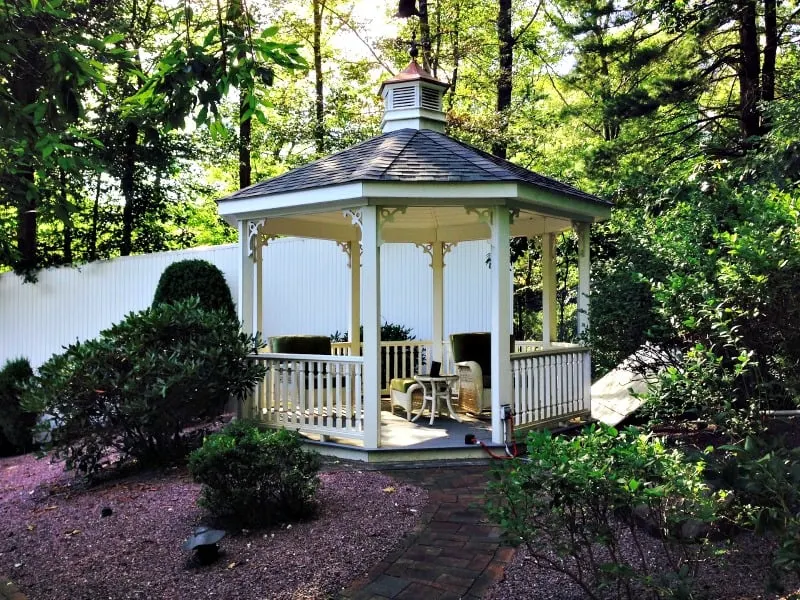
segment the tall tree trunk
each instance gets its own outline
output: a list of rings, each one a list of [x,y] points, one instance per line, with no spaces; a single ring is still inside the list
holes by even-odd
[[[240,189],[251,185],[251,155],[252,135],[251,131],[252,121],[250,117],[245,119],[244,117],[249,106],[247,98],[248,95],[245,90],[240,89],[239,110],[239,117],[240,121],[239,126],[238,146],[239,162],[239,183]]]
[[[435,18],[436,27],[435,44],[435,50],[432,46],[431,55],[431,73],[434,77],[438,77],[438,71],[441,60],[442,32],[442,16],[441,3],[436,5]]]
[[[98,173],[94,201],[92,211],[88,253],[88,260],[91,262],[97,259],[97,236],[99,216],[99,204],[101,191],[102,173]]]
[[[511,0],[499,0],[499,11],[497,21],[497,27],[499,46],[499,66],[500,70],[497,82],[497,102],[496,107],[498,118],[498,128],[497,137],[492,146],[492,153],[501,158],[507,158],[507,135],[509,113],[512,96],[512,83],[513,49],[514,41],[511,28]]]
[[[135,205],[136,152],[139,132],[138,127],[134,122],[128,122],[125,126],[125,133],[122,160],[123,159],[121,182],[121,189],[125,203],[123,209],[123,227],[120,245],[120,256],[129,256],[132,250],[132,234],[136,210]]]
[[[757,13],[756,0],[739,0],[737,15],[739,23],[740,53],[739,83],[740,93],[740,125],[746,147],[749,139],[762,133],[761,129],[759,103],[760,99],[760,54],[758,42]]]
[[[18,265],[18,270],[28,270],[36,268],[38,264],[37,241],[37,198],[34,185],[34,174],[32,170],[25,170],[19,173],[19,177],[27,189],[25,196],[21,195],[17,210],[18,221],[17,226],[17,246],[20,257]]]
[[[453,67],[448,95],[448,112],[453,109],[459,74],[460,58],[460,9],[461,7],[460,2],[457,2],[455,8],[455,17],[452,24],[453,29],[452,36]]]
[[[765,44],[763,52],[764,55],[762,69],[761,99],[765,102],[772,102],[775,98],[775,80],[776,58],[779,41],[778,37],[776,0],[764,0],[764,24]]]
[[[431,41],[429,19],[428,13],[427,0],[419,0],[419,13],[420,33],[422,49],[423,67],[426,71],[431,72]]]
[[[34,269],[38,266],[37,214],[38,206],[38,191],[35,185],[34,167],[27,163],[18,167],[17,172],[20,183],[17,196],[17,228],[16,232],[17,250],[19,254],[19,261],[16,267],[17,271],[26,271]],[[36,89],[27,80],[16,78],[9,81],[9,91],[16,102],[21,106],[30,106],[36,102]],[[20,57],[17,61],[35,66],[38,62],[36,56],[30,51],[26,56]],[[20,70],[25,73],[25,67]]]
[[[314,67],[315,77],[315,124],[314,133],[316,150],[317,154],[322,155],[325,149],[324,110],[324,97],[322,63],[322,51],[321,42],[322,20],[324,6],[321,0],[313,0],[313,15],[314,21],[313,44]]]
[[[62,251],[64,264],[71,264],[73,261],[72,246],[72,234],[73,228],[68,206],[67,193],[67,186],[66,175],[63,169],[59,169],[59,188],[60,201],[62,208],[65,212],[63,224],[63,230]]]

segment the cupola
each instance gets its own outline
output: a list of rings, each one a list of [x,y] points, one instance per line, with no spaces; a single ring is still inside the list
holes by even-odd
[[[444,133],[446,119],[442,107],[443,93],[449,86],[434,77],[418,64],[412,54],[412,60],[407,67],[394,77],[383,82],[380,90],[384,103],[384,114],[381,128],[384,133],[406,128],[417,129],[427,129]]]

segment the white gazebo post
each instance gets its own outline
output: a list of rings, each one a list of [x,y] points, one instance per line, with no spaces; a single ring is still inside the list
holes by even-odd
[[[542,238],[542,280],[543,284],[542,293],[542,336],[544,347],[550,347],[552,342],[557,340],[556,288],[556,256],[555,233],[543,233]]]
[[[433,309],[432,313],[433,317],[433,360],[442,363],[443,359],[444,315],[444,244],[440,241],[431,243],[431,259],[433,282]]]
[[[491,260],[492,316],[491,361],[492,377],[491,394],[492,442],[498,444],[504,442],[502,425],[503,417],[501,404],[512,404],[512,388],[510,360],[511,285],[510,262],[510,215],[507,206],[496,206],[491,209]]]
[[[361,247],[359,241],[350,241],[348,244],[349,263],[351,276],[351,300],[348,338],[350,342],[350,356],[361,356],[361,336],[360,331],[361,317],[360,313],[361,289]]]
[[[255,266],[254,248],[256,233],[256,224],[246,220],[239,221],[240,257],[238,291],[237,306],[239,319],[242,324],[242,330],[246,333],[250,334],[254,333],[254,313],[253,309],[254,293],[254,272]]]
[[[360,217],[363,266],[361,270],[361,287],[364,293],[365,302],[363,309],[363,392],[364,427],[364,448],[378,448],[380,444],[380,400],[381,396],[380,361],[380,229],[378,209],[374,206],[364,206],[357,211]]]
[[[579,338],[587,332],[589,325],[589,315],[590,275],[590,235],[591,223],[580,222],[574,224],[575,229],[578,236],[578,265],[579,277],[577,303],[577,334]]]

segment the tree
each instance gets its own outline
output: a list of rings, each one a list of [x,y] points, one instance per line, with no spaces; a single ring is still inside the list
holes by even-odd
[[[711,124],[732,120],[738,125],[738,140],[728,131],[736,145],[733,151],[746,152],[756,140],[771,129],[764,110],[775,98],[780,85],[778,78],[777,59],[781,48],[796,40],[800,7],[795,0],[779,3],[775,0],[699,0],[677,3],[662,1],[658,3],[658,14],[672,36],[690,38],[698,49],[692,72],[695,94],[704,96],[709,100],[704,116]]]
[[[174,11],[173,24],[185,31],[185,35],[173,41],[158,63],[154,73],[141,91],[132,98],[129,105],[131,111],[144,106],[162,111],[171,127],[182,127],[191,115],[198,124],[210,123],[212,133],[224,130],[219,107],[230,90],[239,89],[239,120],[240,130],[238,146],[240,170],[240,185],[249,184],[250,172],[251,131],[250,123],[253,116],[266,123],[262,94],[259,93],[259,84],[270,87],[274,79],[274,67],[279,66],[290,70],[304,68],[306,63],[299,53],[297,44],[276,41],[277,27],[269,27],[258,33],[254,30],[255,21],[242,0],[232,0],[224,8],[218,4],[215,13],[195,19],[189,0],[178,10]]]
[[[86,145],[93,142],[73,126],[83,117],[85,97],[89,92],[101,94],[106,83],[105,62],[126,54],[125,50],[114,45],[120,40],[116,35],[104,35],[94,25],[103,20],[103,12],[108,8],[95,3],[78,0],[65,4],[50,1],[30,2],[3,0],[0,4],[0,28],[5,34],[0,40],[0,128],[4,132],[0,142],[0,180],[5,198],[3,202],[15,212],[16,248],[6,247],[4,261],[20,272],[29,274],[40,265],[37,238],[38,217],[47,207],[42,203],[50,199],[43,193],[48,188],[47,175],[61,170],[66,176],[80,170]]]

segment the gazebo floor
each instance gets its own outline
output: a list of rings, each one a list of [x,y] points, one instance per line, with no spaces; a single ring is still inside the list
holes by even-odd
[[[463,421],[459,422],[449,417],[438,416],[430,426],[428,413],[423,414],[416,422],[407,421],[404,413],[395,414],[388,411],[381,411],[381,449],[366,449],[353,443],[332,441],[319,441],[310,437],[306,444],[322,454],[369,462],[399,462],[423,460],[462,459],[489,459],[489,454],[479,445],[465,443],[465,436],[474,435],[476,440],[482,441],[491,448],[495,454],[503,454],[503,447],[491,444],[491,422],[487,419],[480,419],[467,415],[459,415]]]

